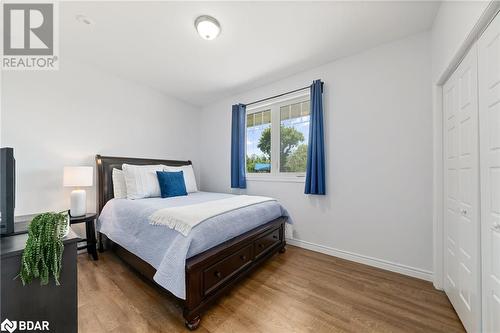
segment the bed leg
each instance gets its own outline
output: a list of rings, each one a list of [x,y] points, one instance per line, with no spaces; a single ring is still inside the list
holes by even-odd
[[[99,232],[98,235],[98,244],[99,252],[101,252],[101,253],[112,248],[112,242],[106,235]]]
[[[282,247],[280,248],[278,252],[281,254],[285,253],[286,251],[286,241],[283,241]]]
[[[201,319],[200,315],[198,315],[189,320],[186,319],[185,322],[186,327],[190,330],[195,330],[199,327]]]
[[[99,231],[97,236],[98,238],[98,246],[99,252],[103,253],[105,249],[104,248],[103,241],[102,237],[103,238],[102,234]]]

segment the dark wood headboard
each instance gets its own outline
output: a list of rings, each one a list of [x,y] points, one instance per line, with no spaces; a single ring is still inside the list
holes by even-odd
[[[114,197],[112,179],[112,172],[113,168],[122,169],[122,164],[145,165],[163,164],[166,165],[173,166],[192,165],[191,161],[166,160],[156,159],[135,158],[123,157],[116,157],[96,155],[97,179],[97,191],[96,196],[98,213],[100,213],[107,202]]]

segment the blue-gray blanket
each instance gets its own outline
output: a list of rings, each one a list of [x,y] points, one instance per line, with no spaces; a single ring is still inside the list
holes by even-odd
[[[226,198],[233,195],[229,194],[202,192],[195,192],[185,196],[169,198],[152,198],[136,200],[118,199],[112,199],[106,204],[99,217],[97,225],[97,229],[112,240],[150,264],[157,270],[153,280],[179,298],[185,299],[185,265],[186,259],[191,257],[254,228],[281,216],[288,216],[286,210],[276,201],[265,202],[231,211],[211,218],[194,227],[187,237],[165,226],[151,225],[149,221],[149,216],[158,209],[172,207],[189,205]]]

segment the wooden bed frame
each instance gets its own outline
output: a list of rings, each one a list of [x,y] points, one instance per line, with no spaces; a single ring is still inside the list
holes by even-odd
[[[257,267],[278,252],[282,253],[286,250],[285,245],[284,232],[286,217],[280,217],[267,223],[220,244],[186,260],[185,271],[186,299],[181,301],[183,305],[183,314],[186,326],[193,331],[200,325],[201,314],[211,304]],[[185,161],[150,159],[101,156],[96,154],[97,176],[97,208],[99,214],[108,200],[113,199],[112,168],[121,169],[123,163],[141,165],[162,164],[172,166],[190,165],[192,161]],[[109,249],[124,261],[152,282],[156,270],[149,264],[109,239],[104,234],[98,233],[99,245],[100,250]]]

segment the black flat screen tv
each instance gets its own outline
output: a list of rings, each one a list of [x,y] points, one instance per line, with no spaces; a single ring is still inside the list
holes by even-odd
[[[13,148],[0,148],[0,210],[1,232],[2,237],[14,234],[14,220],[15,198],[15,161]]]

